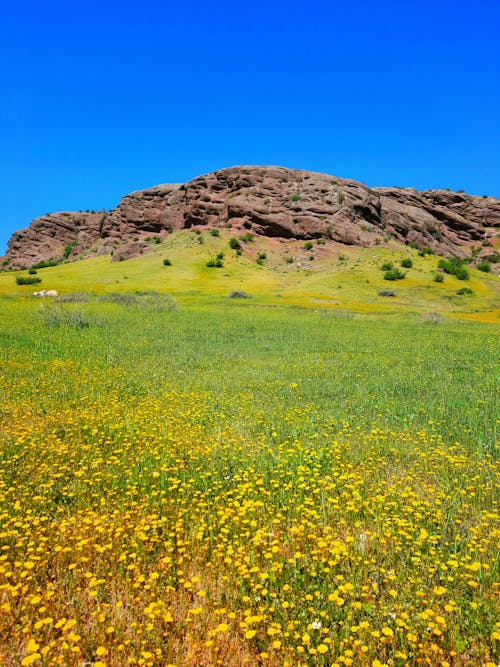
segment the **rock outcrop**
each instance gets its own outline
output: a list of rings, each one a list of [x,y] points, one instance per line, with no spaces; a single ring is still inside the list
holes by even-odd
[[[128,258],[149,250],[151,237],[164,235],[171,231],[196,227],[232,227],[266,236],[302,239],[327,238],[342,244],[368,246],[392,240],[431,248],[438,253],[465,256],[471,244],[477,244],[495,235],[500,227],[500,200],[490,197],[480,197],[443,190],[418,191],[407,188],[370,188],[355,181],[313,172],[276,167],[242,166],[220,170],[198,177],[185,184],[167,184],[131,193],[122,198],[117,207],[109,213],[55,213],[34,219],[29,228],[13,233],[3,264],[7,268],[16,268],[66,256],[70,261],[87,253],[111,253],[114,260]]]

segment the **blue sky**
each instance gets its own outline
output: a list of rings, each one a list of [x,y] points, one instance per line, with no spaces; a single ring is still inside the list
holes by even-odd
[[[272,164],[314,170],[363,181],[369,185],[403,185],[419,189],[444,187],[500,197],[500,3],[496,1],[390,2],[272,2],[127,2],[30,2],[6,0],[0,18],[0,255],[12,231],[27,226],[32,218],[49,211],[112,208],[126,192],[164,182],[182,182],[205,172],[238,164]]]

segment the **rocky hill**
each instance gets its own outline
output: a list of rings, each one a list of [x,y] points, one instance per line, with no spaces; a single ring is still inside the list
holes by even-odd
[[[370,246],[394,240],[430,248],[441,254],[463,256],[469,254],[471,245],[479,245],[497,234],[500,227],[500,200],[490,197],[479,197],[446,190],[417,191],[409,188],[369,188],[361,183],[320,173],[276,167],[240,166],[213,172],[182,184],[161,185],[125,195],[115,209],[108,213],[58,212],[34,219],[28,227],[12,234],[3,263],[3,269],[12,269],[54,259],[76,259],[94,253],[111,253],[113,259],[126,259],[148,251],[153,237],[160,237],[179,229],[230,227],[266,236],[303,239],[325,238],[341,244]],[[491,249],[484,247],[480,256],[487,256]]]

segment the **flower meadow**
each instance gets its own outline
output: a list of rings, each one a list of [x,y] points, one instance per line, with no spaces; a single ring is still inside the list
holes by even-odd
[[[0,664],[73,667],[249,665],[496,666],[500,661],[499,488],[497,331],[493,325],[458,322],[431,324],[420,320],[340,315],[296,309],[258,309],[245,304],[145,309],[110,303],[62,304],[71,317],[51,317],[28,299],[0,299],[0,437]]]

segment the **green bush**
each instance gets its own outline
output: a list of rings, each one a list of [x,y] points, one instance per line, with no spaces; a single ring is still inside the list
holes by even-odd
[[[393,281],[400,280],[404,278],[406,274],[397,268],[393,268],[389,270],[387,270],[384,274],[384,279],[389,281]]]
[[[291,201],[296,202],[300,201],[301,200],[301,196],[297,193],[296,193],[291,196]]]
[[[64,258],[67,259],[71,253],[73,249],[77,244],[77,240],[75,240],[65,246],[63,254]]]
[[[210,235],[214,237],[218,237],[219,235],[219,230],[217,229],[211,229],[209,233],[210,233]]]
[[[436,274],[435,275],[433,279],[435,283],[442,283],[444,282],[444,278],[442,274],[438,273]]]
[[[214,258],[209,260],[205,265],[209,268],[219,268],[223,267],[223,259],[218,256],[222,253],[220,253]]]
[[[430,248],[424,247],[419,250],[418,253],[419,256],[423,257],[427,255],[433,255],[436,253]]]
[[[60,264],[60,260],[56,258],[51,258],[53,259],[45,260],[41,261],[31,266],[33,267],[30,267],[34,269],[38,269],[56,266]]]
[[[163,261],[163,265],[166,266],[171,266],[171,264],[172,264],[170,259],[169,258],[165,258]]]
[[[491,263],[485,260],[481,260],[477,265],[477,269],[480,271],[487,273],[491,272]]]
[[[16,280],[17,285],[28,285],[37,284],[41,282],[41,278],[32,276],[18,276],[17,275]]]
[[[286,256],[288,257],[285,257],[285,262],[291,264],[294,262],[294,258],[290,256]]]
[[[464,288],[460,288],[457,292],[456,291],[457,295],[471,295],[473,294],[473,290],[467,287],[462,287]]]
[[[240,239],[241,241],[246,243],[253,242],[254,236],[252,233],[248,232],[241,236],[240,235]]]
[[[447,273],[455,276],[460,280],[469,280],[469,273],[467,269],[463,266],[463,260],[457,257],[453,257],[449,259],[440,259],[438,263],[438,267],[443,269]]]
[[[234,250],[237,250],[241,248],[241,245],[237,237],[231,237],[229,240],[229,247]]]
[[[313,247],[313,243],[310,241],[306,241],[304,245],[304,249],[307,250],[311,250]]]
[[[384,271],[391,271],[394,267],[392,262],[386,262],[381,266],[381,270]]]
[[[403,258],[405,259],[401,260],[401,266],[405,268],[412,268],[413,264],[411,258]]]
[[[30,268],[28,272],[30,275],[34,275],[37,274],[37,270],[33,268]]]

